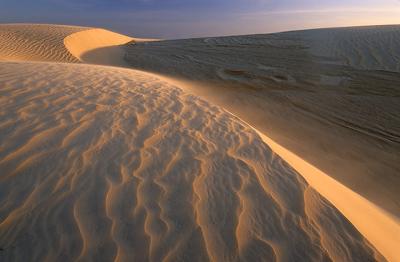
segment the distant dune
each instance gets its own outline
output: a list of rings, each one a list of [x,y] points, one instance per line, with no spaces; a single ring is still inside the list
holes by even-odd
[[[130,66],[125,60],[126,49],[125,45],[131,43],[154,41],[156,39],[147,39],[133,38],[102,29],[92,29],[88,30],[82,31],[69,35],[64,40],[65,46],[71,54],[82,62],[86,63],[121,66]]]
[[[305,40],[310,45],[312,53],[317,56],[324,57],[331,57],[337,59],[337,62],[361,69],[372,70],[383,70],[387,71],[400,72],[400,32],[399,25],[391,25],[387,26],[374,26],[327,29],[312,30],[293,32],[293,35],[296,35]]]
[[[130,42],[154,41],[156,39],[147,39],[133,38],[103,29],[72,26],[37,24],[5,24],[0,26],[0,60],[17,61],[41,61],[64,62],[80,62],[98,64],[116,65],[120,66],[125,63],[124,59],[125,53],[124,45]]]
[[[342,43],[326,40],[331,49],[321,50],[314,46],[319,35],[310,36],[308,31],[266,35],[165,41],[150,43],[151,39],[136,39],[101,29],[63,26],[23,25],[0,25],[0,61],[0,82],[0,260],[11,261],[43,260],[148,261],[383,261],[400,261],[396,249],[399,240],[398,207],[398,129],[398,84],[400,79],[396,68],[382,58],[367,61],[343,58]],[[352,189],[390,211],[390,215],[348,188]],[[137,68],[162,74],[157,75],[115,66]],[[346,45],[355,41],[347,39],[350,34],[342,33]],[[389,38],[394,51],[396,38]],[[283,148],[279,143],[295,152],[297,156]],[[377,46],[373,57],[380,57]],[[303,157],[324,172],[308,164]],[[326,173],[345,185],[329,178]],[[270,134],[278,144],[268,138]]]
[[[32,61],[43,61],[66,62],[79,62],[66,48],[63,41],[69,35],[89,28],[72,26],[46,25],[20,24],[6,24],[4,25],[0,25],[0,60],[10,60],[23,61],[27,60]]]
[[[179,80],[191,92],[227,109],[273,139],[342,183],[400,218],[400,157],[400,72],[396,69],[400,62],[400,26],[379,26],[298,31],[274,34],[173,40],[129,45],[126,59],[133,67],[161,74]]]
[[[122,46],[134,40],[132,38],[103,29],[91,29],[75,33],[68,36],[64,39],[65,46],[71,54],[82,62],[97,64],[119,65],[120,66],[125,63],[124,59],[125,51]]]

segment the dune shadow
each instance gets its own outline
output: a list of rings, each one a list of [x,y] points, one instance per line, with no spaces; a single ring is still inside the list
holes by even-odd
[[[129,67],[129,64],[124,60],[125,52],[124,45],[116,45],[114,46],[110,46],[98,48],[88,51],[83,53],[80,59],[83,62],[91,64],[106,65],[122,67]]]

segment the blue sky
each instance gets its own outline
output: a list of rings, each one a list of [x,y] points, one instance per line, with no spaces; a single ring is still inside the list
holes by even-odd
[[[71,24],[101,27],[138,37],[180,38],[193,37],[275,32],[295,29],[373,24],[400,24],[400,0],[394,0],[299,0],[35,0],[0,0],[0,23],[25,22]]]

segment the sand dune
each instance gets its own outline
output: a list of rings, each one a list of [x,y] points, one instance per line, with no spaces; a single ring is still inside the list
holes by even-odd
[[[81,62],[95,64],[101,64],[121,66],[127,65],[124,59],[125,53],[124,45],[131,42],[144,42],[153,41],[157,39],[149,39],[133,38],[106,30],[97,28],[58,25],[36,24],[2,24],[0,27],[0,60],[17,61],[42,61],[65,62]]]
[[[125,60],[126,48],[126,44],[156,41],[156,39],[149,39],[133,38],[103,29],[91,29],[89,30],[81,31],[70,35],[65,38],[64,41],[65,46],[71,54],[82,62],[92,64],[96,64],[120,66],[130,66]]]
[[[27,62],[0,62],[0,260],[103,260],[200,261],[305,261],[363,261],[384,260],[379,251],[390,261],[397,261],[398,220],[368,201],[373,201],[396,216],[400,213],[398,200],[400,127],[398,118],[400,77],[396,65],[399,27],[383,27],[335,29],[331,38],[327,29],[264,35],[180,40],[143,43],[153,40],[132,38],[101,29],[45,25],[1,25],[0,34],[0,60],[22,60]],[[48,63],[32,63],[27,61],[76,62],[138,68],[164,74],[156,75],[125,69],[96,66]],[[232,113],[254,126],[255,130]],[[328,174],[343,184],[329,178]],[[346,220],[336,207],[346,215]],[[326,201],[315,189],[331,202]],[[270,135],[278,144],[265,135]]]
[[[27,60],[32,61],[45,61],[68,62],[79,62],[66,48],[64,44],[64,38],[71,34],[88,29],[84,27],[40,24],[2,24],[0,27],[0,60],[10,60],[23,61]]]
[[[187,90],[227,109],[279,143],[343,184],[388,211],[400,219],[400,157],[400,101],[400,72],[395,71],[399,64],[400,36],[400,26],[383,26],[300,31],[274,34],[174,40],[131,45],[127,49],[126,59],[133,67],[161,74],[174,79]]]
[[[0,258],[7,261],[78,260],[196,261],[266,261],[320,261],[324,260],[347,261],[384,260],[341,214],[315,191],[287,164],[272,151],[251,128],[220,108],[188,94],[154,76],[127,69],[73,64],[2,62],[0,66],[1,83],[0,114],[0,169],[2,173],[0,180]]]
[[[290,34],[298,36],[309,45],[311,51],[314,55],[331,59],[335,62],[351,66],[357,68],[371,70],[383,70],[396,72],[400,72],[400,31],[398,25],[391,25],[387,26],[377,26],[355,27],[331,29],[325,29],[301,31]]]
[[[258,132],[263,140],[275,152],[298,172],[302,175],[312,188],[316,190],[324,197],[330,201],[365,237],[390,261],[399,261],[400,259],[397,248],[400,243],[400,224],[392,216],[382,209],[338,182],[320,170],[306,162],[300,157],[294,154],[271,139],[263,134]]]
[[[126,44],[129,42],[133,41],[133,38],[102,29],[92,29],[75,33],[68,36],[64,39],[65,46],[73,56],[83,62],[89,63],[100,64],[117,65],[121,66],[125,63],[124,59],[125,51],[122,45]]]

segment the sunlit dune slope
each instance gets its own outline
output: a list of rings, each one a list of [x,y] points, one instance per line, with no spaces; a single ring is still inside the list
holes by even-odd
[[[289,166],[276,155],[271,150],[251,128],[223,110],[160,80],[155,76],[131,70],[97,66],[67,64],[2,62],[0,66],[0,171],[0,259],[8,261],[48,260],[141,261],[274,261],[371,261],[382,258],[338,211],[315,191]]]
[[[71,54],[82,62],[92,64],[98,64],[120,66],[130,66],[125,60],[126,48],[125,44],[130,44],[143,42],[156,41],[156,39],[149,39],[133,38],[106,30],[96,28],[75,33],[68,36],[64,39],[65,46]]]
[[[0,24],[0,60],[41,61],[72,62],[79,62],[64,46],[64,38],[71,34],[84,30],[89,29],[85,27],[41,24]]]
[[[123,59],[125,52],[121,45],[127,44],[129,42],[133,41],[133,38],[102,29],[92,29],[83,31],[67,36],[64,40],[65,46],[73,56],[83,62],[97,64],[120,65],[124,63]]]
[[[25,61],[43,61],[66,62],[80,62],[98,64],[116,65],[121,66],[125,64],[124,59],[125,51],[122,45],[132,42],[155,41],[152,39],[136,39],[106,30],[102,29],[82,27],[57,25],[37,24],[4,24],[0,26],[0,60]]]
[[[176,80],[190,92],[227,109],[247,122],[269,137],[349,188],[396,216],[400,219],[400,113],[400,73],[398,69],[400,62],[400,26],[361,27],[311,30],[261,35],[234,36],[162,41],[151,43],[128,45],[125,59],[132,67],[162,74]]]

